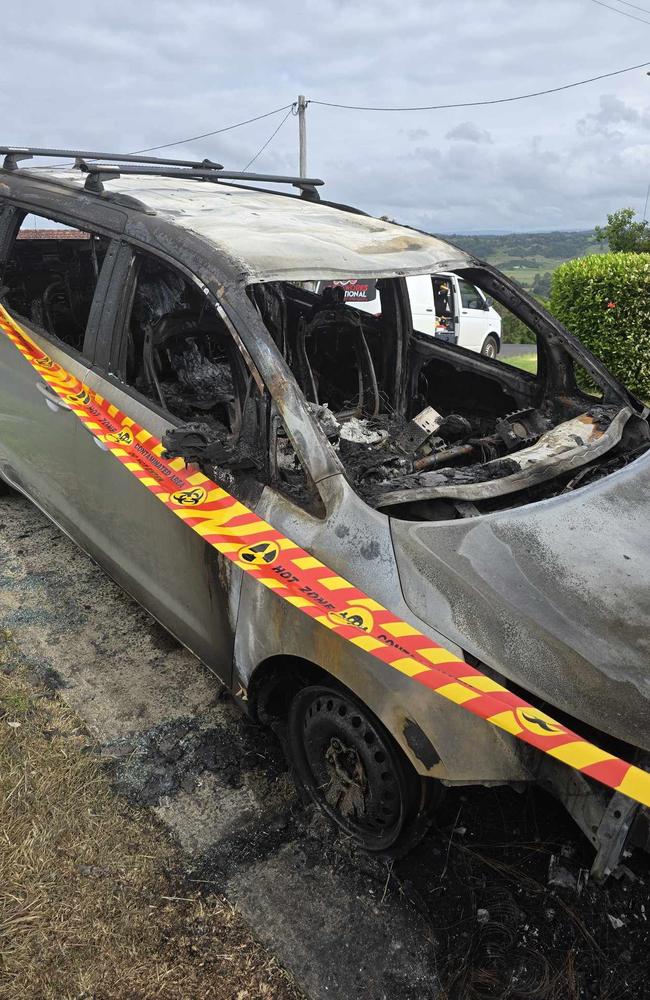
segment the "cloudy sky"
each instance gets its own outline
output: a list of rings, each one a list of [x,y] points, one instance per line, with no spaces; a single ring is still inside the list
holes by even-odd
[[[4,21],[0,95],[1,143],[134,150],[220,128],[290,103],[302,92],[310,99],[361,105],[408,106],[482,100],[538,91],[650,60],[650,0],[607,0],[627,17],[588,0],[390,0],[305,0],[301,3],[253,0],[238,4],[209,0],[84,0],[23,0]],[[308,109],[308,169],[327,180],[327,196],[437,232],[590,227],[618,207],[630,205],[642,214],[650,176],[650,76],[638,71],[556,94],[502,106],[395,114],[340,110],[311,104]],[[174,148],[180,156],[208,156],[241,170],[281,122],[283,113],[221,135]],[[297,119],[291,115],[253,167],[258,171],[297,171]]]

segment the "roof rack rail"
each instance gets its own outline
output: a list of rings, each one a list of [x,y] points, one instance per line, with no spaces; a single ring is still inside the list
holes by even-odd
[[[153,168],[146,166],[140,167],[132,165],[110,167],[102,164],[88,164],[84,162],[80,168],[89,174],[85,187],[89,190],[101,190],[96,185],[102,181],[114,179],[120,175],[159,176],[178,178],[191,178],[216,183],[230,180],[288,184],[300,189],[304,197],[320,200],[316,188],[324,184],[323,179],[283,175],[277,175],[224,170],[215,171],[201,167],[185,169],[174,169],[170,167]]]
[[[121,174],[185,177],[211,181],[228,180],[289,184],[299,189],[303,198],[310,200],[320,200],[316,187],[324,184],[323,179],[281,175],[263,174],[224,170],[221,164],[205,159],[201,161],[154,157],[137,154],[122,154],[51,148],[0,146],[0,155],[4,155],[3,169],[10,171],[18,170],[20,161],[37,157],[74,159],[74,167],[88,174],[84,189],[96,193],[104,192],[103,182],[119,178]],[[110,166],[95,161],[106,161]]]
[[[195,168],[206,170],[221,170],[223,165],[206,159],[201,161],[154,157],[137,154],[123,154],[52,148],[30,147],[0,146],[0,155],[6,156],[2,168],[9,171],[18,169],[18,162],[35,157],[44,157],[70,159],[74,159],[76,167],[81,167],[83,162],[87,160],[100,160],[123,163],[160,165]]]

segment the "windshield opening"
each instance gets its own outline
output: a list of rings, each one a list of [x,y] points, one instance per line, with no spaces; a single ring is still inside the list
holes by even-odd
[[[648,447],[648,425],[623,404],[578,387],[573,361],[557,334],[545,331],[543,321],[528,323],[517,302],[495,303],[480,282],[480,268],[397,279],[375,277],[305,282],[274,282],[250,286],[249,294],[299,384],[310,411],[340,457],[350,483],[366,503],[388,514],[412,519],[447,520],[512,507],[574,489],[618,467]],[[299,463],[288,437],[279,435],[273,447],[275,468],[292,473]],[[508,330],[517,332],[517,344],[506,343]]]

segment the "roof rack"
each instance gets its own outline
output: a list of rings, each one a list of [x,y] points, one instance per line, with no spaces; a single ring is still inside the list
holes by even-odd
[[[205,159],[200,161],[153,157],[137,154],[122,154],[48,148],[0,146],[0,155],[4,155],[3,169],[10,171],[19,170],[18,162],[38,156],[74,160],[74,167],[88,174],[84,189],[96,193],[104,192],[103,182],[117,179],[122,175],[147,175],[194,179],[215,182],[223,180],[252,181],[256,182],[288,184],[300,189],[302,197],[311,200],[320,200],[316,188],[324,184],[323,179],[281,175],[263,174],[224,170],[221,164]],[[90,161],[106,161],[106,165]]]
[[[3,170],[18,170],[18,162],[35,157],[44,157],[70,159],[74,159],[76,167],[81,167],[82,162],[88,160],[101,160],[113,162],[141,164],[147,164],[220,170],[223,165],[206,159],[199,161],[154,157],[137,154],[123,154],[51,148],[0,146],[0,154],[5,156]]]
[[[98,190],[97,185],[103,181],[117,178],[121,175],[158,176],[177,178],[188,178],[208,181],[214,183],[230,180],[288,184],[300,189],[303,195],[319,198],[316,188],[325,182],[318,178],[297,177],[290,175],[278,175],[222,170],[217,171],[203,168],[175,169],[170,167],[154,168],[131,166],[115,166],[85,163],[80,168],[89,174],[85,187],[91,190]]]

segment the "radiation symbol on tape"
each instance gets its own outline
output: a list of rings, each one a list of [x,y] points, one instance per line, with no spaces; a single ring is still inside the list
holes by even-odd
[[[522,727],[535,735],[548,737],[561,735],[566,733],[566,729],[546,714],[534,708],[520,708],[516,709],[517,720]]]
[[[33,363],[36,367],[46,370],[51,371],[55,369],[60,370],[60,366],[47,357],[44,357],[39,359],[35,359]]]
[[[367,632],[372,631],[374,624],[373,616],[367,608],[360,606],[350,606],[342,611],[329,613],[328,617],[335,625],[351,625],[362,630]]]
[[[182,506],[192,507],[196,507],[202,504],[207,499],[207,493],[204,488],[197,486],[197,487],[182,489],[171,494],[170,499],[174,502]]]
[[[262,566],[272,564],[278,557],[280,550],[278,545],[272,541],[261,541],[250,545],[242,547],[238,552],[237,559],[251,566]]]
[[[133,443],[134,439],[132,432],[127,428],[122,428],[120,431],[108,434],[105,438],[106,441],[115,444],[130,445]]]
[[[67,395],[65,398],[68,403],[74,406],[78,404],[88,405],[90,402],[90,397],[88,392],[84,389],[76,393]]]

